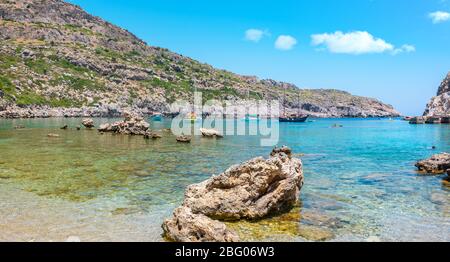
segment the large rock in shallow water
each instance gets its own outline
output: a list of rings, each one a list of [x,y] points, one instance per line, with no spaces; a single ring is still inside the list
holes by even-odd
[[[417,162],[415,166],[420,170],[418,171],[420,171],[433,174],[444,174],[448,168],[449,170],[450,168],[450,154],[448,153],[444,153],[440,154],[437,154],[432,156],[431,158]]]
[[[218,131],[213,129],[209,129],[201,128],[200,131],[202,134],[202,136],[207,137],[218,137],[220,138],[224,136]]]
[[[124,117],[126,118],[122,121],[119,121],[112,124],[108,124],[108,123],[100,125],[98,131],[103,132],[113,132],[122,134],[135,135],[146,135],[148,130],[150,126],[143,118],[136,114],[125,113]]]
[[[173,218],[165,221],[162,226],[166,237],[173,241],[182,242],[236,242],[240,240],[236,233],[227,229],[226,225],[219,221],[214,220],[202,214],[194,214],[189,207],[178,207],[173,214]]]
[[[211,242],[230,242],[239,241],[239,237],[234,232],[229,230],[220,220],[255,219],[260,219],[272,214],[292,208],[297,201],[303,182],[302,162],[298,159],[293,158],[290,149],[286,147],[273,149],[270,159],[256,158],[240,165],[233,166],[222,174],[211,178],[199,184],[189,186],[185,194],[185,200],[182,206],[175,210],[172,218],[165,221],[162,226],[165,236],[173,241],[192,242],[206,241]]]
[[[86,127],[87,128],[91,128],[95,127],[94,125],[94,121],[91,119],[89,118],[84,119],[82,121],[82,125]]]
[[[261,157],[251,160],[240,165],[233,166],[220,175],[211,178],[199,184],[193,185],[188,188],[186,192],[184,205],[191,208],[194,213],[201,213],[213,218],[225,220],[252,219],[259,219],[271,214],[283,211],[292,207],[298,199],[303,182],[302,162],[298,159],[292,158],[290,149],[286,148],[275,149],[269,159],[265,159]]]

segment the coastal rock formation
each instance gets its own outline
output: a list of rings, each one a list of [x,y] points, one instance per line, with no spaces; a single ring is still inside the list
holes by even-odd
[[[292,157],[291,152],[289,148],[285,148],[273,150],[270,159],[265,159],[261,157],[251,160],[240,165],[233,166],[220,175],[211,178],[199,184],[192,185],[186,190],[184,205],[189,207],[196,213],[201,213],[214,218],[227,220],[250,219],[259,219],[271,214],[279,212],[292,207],[298,199],[299,193],[303,183],[303,179],[302,164],[300,160]]]
[[[260,157],[232,167],[221,174],[213,177],[201,183],[189,186],[185,193],[185,199],[182,206],[175,210],[173,218],[166,220],[162,226],[166,236],[170,239],[177,241],[235,241],[239,240],[236,234],[226,228],[222,221],[245,219],[252,220],[259,219],[285,211],[293,207],[298,200],[300,190],[303,184],[302,161],[293,157],[290,149],[286,147],[274,149],[268,159]]]
[[[202,214],[194,214],[190,208],[182,206],[176,209],[173,214],[173,218],[167,220],[163,223],[162,227],[165,233],[166,237],[173,241],[180,242],[236,242],[240,240],[236,233],[228,229],[224,223],[210,218]]]
[[[437,154],[432,156],[431,158],[417,162],[415,166],[419,169],[419,171],[428,173],[429,174],[443,174],[449,171],[445,171],[449,169],[450,169],[450,154],[448,153],[440,153],[442,154]]]
[[[417,117],[414,117],[410,118],[409,123],[412,124],[449,124],[450,122],[450,116],[421,116]]]
[[[450,116],[450,71],[442,82],[438,90],[437,96],[432,98],[425,111],[424,116]]]
[[[191,137],[183,135],[181,136],[179,136],[176,138],[177,142],[184,143],[190,143],[191,141]]]
[[[89,119],[83,119],[82,121],[82,125],[87,128],[93,128],[95,127],[93,119],[87,118]]]
[[[157,139],[162,138],[162,135],[151,131],[152,132],[147,131],[144,136],[145,139]]]
[[[0,76],[0,117],[12,118],[59,117],[118,117],[128,110],[144,115],[156,112],[168,113],[170,103],[178,99],[190,100],[191,91],[195,88],[204,94],[204,101],[211,98],[234,101],[241,101],[248,98],[247,90],[252,90],[251,99],[265,98],[270,100],[283,99],[283,105],[289,111],[320,117],[349,117],[396,116],[400,114],[391,107],[374,99],[354,96],[346,92],[330,89],[299,89],[296,85],[270,80],[262,80],[252,76],[244,76],[221,70],[162,48],[150,46],[129,32],[99,18],[88,14],[79,7],[60,0],[17,0],[0,2]]]
[[[100,125],[98,132],[111,132],[130,135],[140,135],[144,136],[148,134],[148,130],[150,126],[142,117],[136,114],[130,113],[125,113],[123,121],[119,121],[112,124],[108,124],[108,123]]]
[[[218,131],[213,129],[211,129],[201,128],[200,131],[202,134],[202,136],[207,137],[218,137],[220,138],[224,136]]]

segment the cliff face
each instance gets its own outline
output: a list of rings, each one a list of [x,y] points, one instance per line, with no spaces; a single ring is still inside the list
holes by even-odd
[[[242,76],[204,64],[166,49],[150,46],[129,32],[88,14],[78,7],[59,0],[0,0],[0,117],[31,117],[68,115],[68,116],[91,115],[112,115],[120,113],[125,107],[145,113],[152,111],[167,111],[169,104],[177,99],[188,99],[194,89],[203,92],[204,100],[212,99],[235,100],[250,98],[278,99],[286,94],[285,106],[294,111],[300,107],[301,112],[322,117],[345,117],[395,116],[400,114],[391,107],[374,99],[354,96],[345,92],[334,90],[302,90],[291,84],[269,80],[261,80],[251,76]]]
[[[437,96],[432,98],[425,111],[424,116],[449,116],[450,114],[450,72],[449,72],[446,77],[443,81],[438,89],[438,91]]]

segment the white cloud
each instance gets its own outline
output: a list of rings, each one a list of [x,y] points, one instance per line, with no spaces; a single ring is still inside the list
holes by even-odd
[[[311,36],[313,45],[323,48],[332,53],[347,54],[359,55],[373,53],[383,53],[388,52],[394,55],[405,52],[415,52],[415,47],[411,45],[404,45],[398,49],[392,44],[387,42],[381,38],[377,38],[365,31],[357,31],[345,33],[338,31],[334,33],[315,34]]]
[[[297,40],[293,37],[288,35],[280,35],[277,39],[275,43],[275,47],[280,50],[290,50],[297,44]]]
[[[393,55],[396,55],[402,53],[408,53],[415,52],[416,50],[415,46],[409,45],[403,45],[402,47],[394,49],[392,52]]]
[[[448,21],[450,20],[450,13],[441,11],[437,11],[429,14],[429,18],[431,18],[433,23],[436,24]]]
[[[262,30],[256,29],[248,29],[245,33],[245,39],[249,41],[255,42],[256,43],[260,41],[264,35],[268,34]]]

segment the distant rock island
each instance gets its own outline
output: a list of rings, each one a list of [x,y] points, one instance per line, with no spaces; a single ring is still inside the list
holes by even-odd
[[[323,89],[300,89],[292,84],[270,80],[262,80],[252,76],[244,76],[221,70],[162,48],[150,46],[129,32],[83,11],[80,7],[58,0],[4,0],[0,4],[0,117],[15,118],[64,116],[69,117],[119,116],[126,111],[135,111],[143,114],[155,112],[168,112],[168,105],[178,99],[188,99],[195,89],[203,93],[204,99],[240,100],[249,98],[256,99],[282,99],[284,105],[288,110],[319,117],[388,117],[400,115],[394,108],[375,99],[355,96],[343,91]],[[434,109],[430,108],[429,112],[434,113]]]
[[[438,90],[437,96],[433,97],[430,102],[427,106],[425,112],[424,111],[424,116],[450,116],[450,71],[442,82]]]

